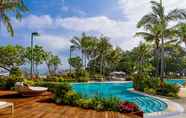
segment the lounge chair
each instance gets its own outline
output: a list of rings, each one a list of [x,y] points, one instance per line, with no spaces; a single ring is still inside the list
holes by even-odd
[[[25,84],[22,82],[17,82],[15,85],[15,90],[19,93],[24,96],[33,96],[41,94],[44,92],[45,92],[49,89],[48,88],[42,87],[36,87],[30,86],[26,84]]]
[[[14,111],[14,104],[12,103],[4,102],[0,101],[0,109],[9,108],[11,108],[11,112],[13,115]]]

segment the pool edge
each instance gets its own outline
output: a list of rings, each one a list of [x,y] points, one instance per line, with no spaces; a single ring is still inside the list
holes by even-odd
[[[158,112],[148,113],[144,113],[144,118],[167,118],[165,117],[169,118],[173,116],[175,116],[179,115],[184,112],[184,108],[179,104],[170,100],[166,99],[167,98],[162,98],[155,96],[150,95],[145,93],[133,90],[130,90],[130,91],[143,95],[155,98],[160,100],[166,103],[167,105],[167,109],[164,111]]]

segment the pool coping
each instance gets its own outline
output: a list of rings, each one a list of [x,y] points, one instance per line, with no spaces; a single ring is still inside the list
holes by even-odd
[[[166,103],[167,105],[167,109],[164,111],[159,112],[147,113],[144,114],[144,118],[167,118],[165,117],[169,118],[173,116],[176,116],[182,114],[184,112],[184,108],[179,104],[170,100],[166,99],[167,98],[162,98],[155,96],[150,95],[142,92],[136,91],[133,89],[134,90],[130,90],[128,91],[132,91],[132,92],[147,96],[155,98],[160,100]]]
[[[99,83],[114,83],[112,84],[117,83],[130,83],[134,81],[105,81],[101,82],[97,81],[90,81],[88,82],[73,82],[75,83],[72,82],[71,84],[81,84],[85,83],[86,84]]]

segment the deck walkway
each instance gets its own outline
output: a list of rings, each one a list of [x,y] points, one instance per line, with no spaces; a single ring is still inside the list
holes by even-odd
[[[123,114],[111,112],[98,112],[91,110],[86,110],[79,108],[67,106],[59,105],[53,104],[55,103],[50,102],[50,93],[47,93],[47,95],[35,97],[22,97],[14,92],[10,91],[1,91],[0,89],[0,101],[6,101],[14,103],[15,107],[15,111],[14,115],[11,115],[10,110],[11,109],[1,109],[0,112],[0,118],[138,118],[140,117],[132,116],[127,116]]]

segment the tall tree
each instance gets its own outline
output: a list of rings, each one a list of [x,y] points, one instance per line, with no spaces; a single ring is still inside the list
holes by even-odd
[[[25,56],[24,58],[25,53],[25,49],[23,47],[16,45],[17,46],[8,45],[4,47],[0,47],[0,67],[5,69],[9,71],[13,68],[18,67],[24,64],[25,62]]]
[[[33,59],[36,69],[36,73],[38,74],[39,73],[38,68],[39,65],[44,63],[47,55],[47,53],[43,48],[43,47],[36,45],[35,46],[33,49]],[[32,58],[31,53],[31,49],[29,46],[26,51],[26,57],[29,61],[30,62]]]
[[[137,27],[139,28],[154,24],[159,26],[160,30],[161,48],[161,80],[163,80],[164,74],[164,44],[165,32],[167,29],[169,25],[170,20],[171,21],[175,21],[179,19],[186,19],[186,10],[184,9],[177,9],[173,10],[167,14],[165,13],[165,9],[163,5],[162,0],[159,1],[161,2],[151,1],[152,7],[152,12],[142,17],[142,19],[138,22]]]
[[[79,50],[81,53],[82,63],[86,69],[87,63],[87,59],[89,59],[89,57],[92,52],[95,45],[94,46],[95,41],[94,43],[94,37],[86,35],[84,32],[81,37],[75,37],[71,40],[72,46],[71,45],[72,50]]]
[[[175,26],[177,34],[178,39],[179,37],[177,44],[179,44],[183,42],[185,43],[185,47],[186,45],[186,23],[180,23]]]
[[[61,61],[59,57],[55,55],[50,52],[48,54],[47,52],[46,61],[46,62],[48,69],[50,75],[55,74],[56,74],[56,72],[58,68],[61,63]]]
[[[9,13],[11,13],[15,14],[16,18],[16,19],[20,20],[22,17],[22,13],[27,12],[28,10],[28,9],[25,5],[23,1],[24,0],[0,0],[0,29],[1,27],[1,23],[2,23],[6,26],[7,30],[10,34],[12,36],[14,36],[14,32],[13,27],[11,23],[11,20],[9,16]]]
[[[151,52],[151,48],[149,47],[150,46],[143,43],[140,43],[140,45],[138,47],[134,48],[132,52],[134,57],[135,57],[135,64],[136,62],[135,67],[135,69],[138,73],[142,75],[145,74],[147,73],[145,72],[148,72],[152,69],[150,64],[149,61],[150,63]]]
[[[79,56],[70,58],[69,59],[68,61],[69,63],[73,68],[77,70],[82,68],[83,66],[81,58]]]
[[[138,32],[134,35],[138,37],[139,36],[143,37],[145,40],[146,41],[152,43],[152,46],[153,44],[155,48],[154,51],[154,63],[156,66],[156,76],[158,76],[160,72],[159,73],[160,59],[160,37],[161,39],[160,32],[161,34],[160,30],[161,31],[159,27],[159,25],[153,25],[152,24],[145,26],[145,28],[146,32]]]

